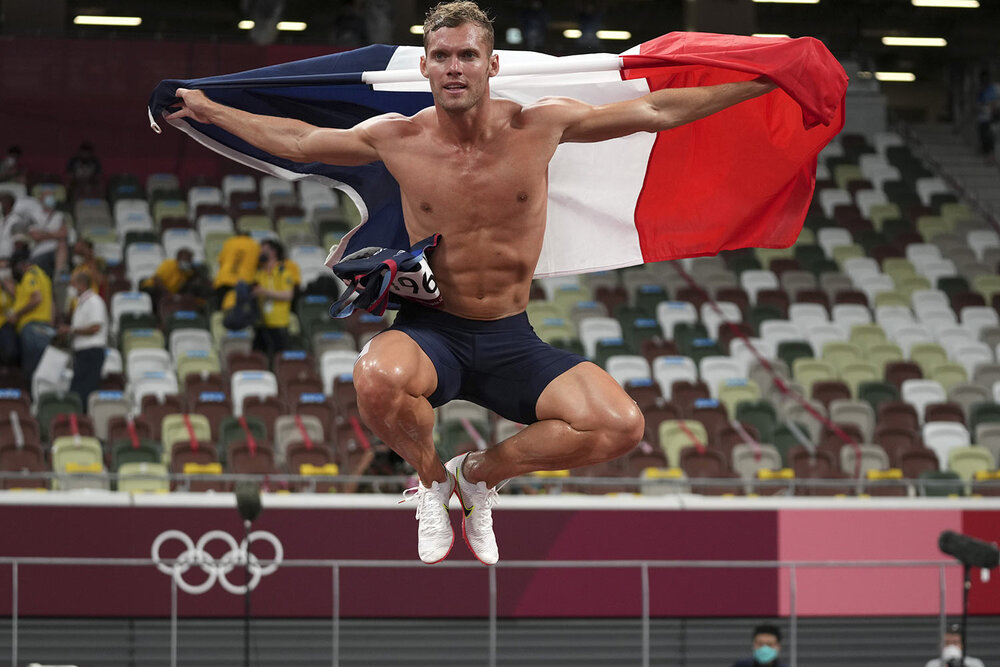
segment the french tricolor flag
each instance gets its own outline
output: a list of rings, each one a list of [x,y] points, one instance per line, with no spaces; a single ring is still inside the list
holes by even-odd
[[[560,145],[551,161],[547,228],[536,277],[596,271],[748,247],[787,247],[796,240],[813,194],[817,153],[843,128],[847,76],[837,60],[817,39],[758,38],[698,33],[671,33],[618,55],[604,54],[558,57],[524,51],[499,51],[500,73],[491,80],[491,95],[526,105],[546,96],[567,96],[598,105],[628,99],[662,88],[714,85],[768,75],[781,89],[678,128],[658,133],[639,133],[606,142]],[[433,103],[428,85],[417,70],[422,47],[375,46],[234,74],[199,79],[162,81],[148,103],[151,125],[175,102],[176,87],[203,89],[215,101],[255,113],[296,118],[320,126],[346,128],[375,115],[391,111],[410,115]],[[332,260],[368,246],[407,248],[411,245],[402,216],[398,185],[381,163],[355,167],[294,163],[266,153],[217,128],[185,119],[171,123],[207,146],[242,163],[290,180],[312,179],[343,190],[361,210],[363,223],[347,235],[333,254]]]

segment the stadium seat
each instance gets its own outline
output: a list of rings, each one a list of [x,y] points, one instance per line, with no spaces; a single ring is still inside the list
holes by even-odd
[[[307,450],[312,449],[323,450],[316,456],[323,457],[325,450],[326,462],[332,462],[332,453],[324,447],[324,428],[319,418],[312,415],[280,415],[274,423],[276,463],[279,467],[293,462],[288,456],[289,449],[295,442],[313,446],[305,446]],[[300,461],[293,467],[289,465],[289,472],[298,473],[298,464],[306,462],[304,455],[299,455]],[[319,459],[307,461],[316,465],[322,465]]]
[[[161,428],[161,440],[163,447],[164,462],[170,463],[169,457],[176,443],[183,441],[211,441],[212,432],[209,420],[205,415],[189,413],[169,414],[162,419]]]
[[[839,454],[841,471],[849,476],[858,477],[866,477],[869,470],[886,470],[890,467],[889,456],[883,448],[875,444],[866,444],[862,443],[857,448],[848,445],[841,448]]]
[[[83,414],[82,403],[79,396],[73,392],[62,393],[58,392],[47,392],[40,395],[36,403],[36,413],[38,422],[41,428],[41,438],[43,443],[50,441],[49,426],[54,418],[59,414],[72,413],[79,415]]]
[[[674,464],[679,463],[681,450],[686,447],[698,445],[706,446],[708,442],[708,437],[705,428],[700,422],[693,420],[668,420],[661,423],[659,427],[659,436],[660,444],[669,463]]]
[[[960,477],[956,473],[948,471],[926,471],[919,474],[920,483],[919,487],[921,495],[929,497],[941,497],[960,496],[964,495],[964,485]]]
[[[944,388],[937,382],[933,380],[917,379],[906,379],[901,384],[900,394],[903,400],[914,405],[922,422],[924,418],[924,407],[929,403],[945,402],[947,397]]]
[[[95,476],[88,473],[104,473],[104,455],[100,442],[95,437],[63,436],[53,441],[50,453],[53,471],[58,475],[53,484],[53,489],[68,489],[91,488],[105,489],[109,487],[107,477]],[[74,479],[74,472],[84,473]]]
[[[242,415],[243,400],[248,396],[276,396],[278,392],[277,380],[272,372],[264,370],[241,370],[232,373],[230,394],[233,406],[234,414],[237,418]]]
[[[730,417],[734,416],[738,405],[750,401],[757,401],[760,397],[760,391],[755,381],[742,378],[728,378],[721,381],[718,388],[718,399],[725,408]]]
[[[970,482],[975,479],[977,473],[993,471],[997,468],[997,462],[992,452],[987,448],[977,445],[952,448],[948,453],[948,470],[957,474],[964,482]]]
[[[969,432],[964,425],[951,422],[932,422],[923,425],[922,438],[925,446],[937,454],[940,468],[947,469],[949,452],[953,449],[971,445],[971,438]]]
[[[117,440],[111,444],[111,471],[120,472],[122,466],[131,463],[161,463],[164,455],[157,443],[148,439],[141,439],[136,437]]]

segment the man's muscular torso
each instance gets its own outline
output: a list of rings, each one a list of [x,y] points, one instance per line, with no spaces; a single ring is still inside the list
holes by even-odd
[[[411,244],[438,232],[444,239],[430,260],[444,299],[443,310],[470,319],[495,319],[522,312],[527,304],[531,280],[541,250],[546,218],[548,164],[560,138],[554,126],[541,120],[541,108],[524,109],[512,102],[493,100],[487,131],[473,144],[465,147],[447,139],[440,131],[433,110],[424,111],[413,117],[391,116],[370,130],[380,155],[400,186],[404,216]]]

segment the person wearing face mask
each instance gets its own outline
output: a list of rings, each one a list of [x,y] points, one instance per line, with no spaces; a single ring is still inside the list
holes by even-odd
[[[14,295],[14,302],[5,314],[5,319],[14,323],[20,340],[22,357],[22,366],[26,376],[30,381],[44,352],[56,330],[52,327],[53,317],[53,298],[51,282],[46,274],[35,264],[31,261],[26,248],[17,248],[11,260],[13,276],[16,286],[11,290]]]
[[[259,257],[259,262],[253,294],[257,299],[261,319],[255,342],[255,348],[264,352],[269,356],[286,349],[292,301],[295,289],[299,281],[298,267],[292,262],[285,260],[283,247],[279,242],[269,239],[262,242]]]
[[[102,367],[106,356],[108,324],[108,310],[104,301],[94,289],[90,277],[84,273],[77,273],[71,280],[72,285],[79,295],[78,304],[73,313],[70,323],[59,326],[59,334],[70,337],[73,353],[73,376],[71,390],[79,395],[86,410],[89,395],[100,387]]]
[[[73,266],[70,277],[69,299],[67,300],[70,306],[67,312],[71,312],[75,304],[77,295],[74,286],[74,279],[77,275],[84,274],[89,277],[94,290],[107,301],[107,267],[106,262],[95,254],[93,243],[87,239],[80,239],[73,246],[72,262]]]
[[[45,193],[38,204],[32,207],[27,215],[29,222],[27,233],[34,243],[31,252],[31,260],[43,270],[50,279],[65,270],[68,252],[69,227],[62,212],[57,209],[57,201],[54,193]]]
[[[962,667],[962,642],[961,625],[957,623],[952,623],[947,628],[942,641],[940,657],[932,659],[926,663],[925,667]],[[975,657],[965,656],[964,667],[984,667],[983,661]]]
[[[751,658],[739,660],[732,667],[785,667],[785,663],[780,662],[778,658],[781,647],[781,630],[774,624],[760,624],[754,628],[752,646],[753,652]]]
[[[224,303],[230,295],[238,283],[242,282],[248,285],[254,282],[260,251],[259,243],[244,232],[238,231],[235,235],[225,241],[218,255],[218,268],[213,285],[215,292],[215,306],[226,310]]]
[[[163,261],[152,276],[141,282],[140,287],[150,293],[155,304],[164,294],[176,294],[187,293],[189,287],[198,275],[193,263],[193,252],[187,248],[180,248],[174,258],[168,258]]]
[[[16,145],[12,145],[8,149],[6,156],[0,162],[0,182],[15,182],[26,183],[26,171],[21,162],[21,157],[22,153],[20,147]]]

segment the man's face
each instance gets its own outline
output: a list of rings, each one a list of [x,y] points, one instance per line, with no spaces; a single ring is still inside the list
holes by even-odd
[[[499,67],[498,56],[490,52],[481,28],[472,22],[453,28],[443,27],[434,31],[428,36],[426,54],[420,58],[421,73],[428,78],[436,105],[449,112],[463,112],[475,107],[487,92],[489,77],[496,75]]]
[[[959,633],[947,633],[944,635],[943,646],[955,646],[961,648],[962,645],[961,636]]]
[[[753,645],[754,650],[755,650],[763,646],[769,646],[777,650],[780,650],[780,643],[775,635],[768,633],[761,633],[754,636]]]
[[[14,202],[14,198],[8,194],[4,193],[6,194],[0,195],[0,215],[6,216],[10,212],[13,207]]]

